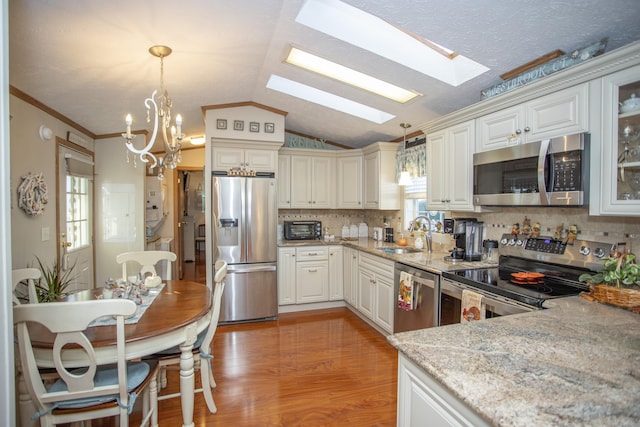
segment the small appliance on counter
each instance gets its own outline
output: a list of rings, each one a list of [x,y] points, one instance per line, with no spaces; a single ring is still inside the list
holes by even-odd
[[[455,248],[451,250],[451,256],[445,256],[445,261],[481,261],[483,252],[482,240],[483,230],[483,223],[478,221],[474,218],[457,218],[454,220],[450,220],[449,224],[445,223],[445,227],[453,227],[452,234],[455,240]]]
[[[314,240],[322,238],[322,221],[284,221],[284,238],[287,240]]]
[[[394,237],[394,229],[391,227],[385,227],[384,230],[384,242],[390,243],[394,243],[395,242]]]
[[[383,228],[381,227],[373,227],[373,236],[374,240],[381,241],[383,240]]]

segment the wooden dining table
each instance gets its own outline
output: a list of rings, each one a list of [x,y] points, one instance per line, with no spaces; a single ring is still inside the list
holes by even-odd
[[[178,345],[181,351],[180,374],[180,386],[183,427],[193,427],[195,376],[194,371],[193,346],[198,334],[209,326],[212,306],[212,295],[208,287],[201,283],[179,280],[167,280],[163,288],[136,323],[125,325],[127,359],[134,359],[146,357]],[[115,363],[117,359],[115,347],[116,343],[116,325],[89,327],[85,333],[95,348],[98,360],[102,363]],[[53,346],[54,335],[40,325],[31,325],[30,332],[38,365],[44,368],[54,367],[51,350]],[[77,292],[67,297],[65,301],[78,301],[94,299],[103,293],[101,288]],[[71,368],[77,359],[79,367],[82,354],[80,349],[78,353],[71,351],[65,357],[65,361]],[[29,419],[30,414],[21,414],[21,420]]]

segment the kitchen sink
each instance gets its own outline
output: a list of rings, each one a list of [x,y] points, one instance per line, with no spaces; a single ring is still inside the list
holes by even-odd
[[[385,247],[381,248],[376,248],[380,251],[391,254],[402,254],[415,253],[422,252],[422,250],[418,249],[403,247]]]

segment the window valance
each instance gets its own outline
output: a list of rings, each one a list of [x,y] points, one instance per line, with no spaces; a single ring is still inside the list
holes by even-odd
[[[409,172],[412,178],[426,176],[426,144],[422,144],[403,150],[402,143],[400,143],[398,149],[396,156],[396,181],[398,181],[400,174],[404,168]]]

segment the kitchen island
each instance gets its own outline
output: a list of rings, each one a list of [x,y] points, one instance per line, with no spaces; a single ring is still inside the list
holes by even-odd
[[[575,297],[556,299],[552,308],[533,312],[474,322],[400,333],[388,337],[389,342],[398,349],[401,359],[418,369],[439,389],[489,425],[506,426],[640,426],[640,316],[631,312]],[[404,413],[407,404],[416,405],[416,399],[406,403],[407,396],[400,390],[398,398],[400,425],[416,425],[409,422],[410,414]],[[418,407],[413,415],[426,413]],[[400,389],[403,374],[399,372]]]

